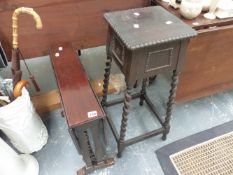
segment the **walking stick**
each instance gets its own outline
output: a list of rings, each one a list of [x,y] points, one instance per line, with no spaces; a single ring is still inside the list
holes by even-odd
[[[24,13],[31,15],[32,15],[36,23],[36,28],[39,29],[37,30],[42,29],[42,22],[40,17],[32,8],[20,7],[15,10],[12,17],[12,27],[13,31],[12,36],[13,36],[13,40],[12,45],[13,43],[12,56],[12,70],[13,84],[14,88],[16,84],[20,81],[22,76],[22,72],[20,69],[20,57],[23,59],[27,69],[30,76],[30,78],[36,90],[39,91],[40,89],[34,77],[31,73],[18,47],[18,18],[19,14]]]

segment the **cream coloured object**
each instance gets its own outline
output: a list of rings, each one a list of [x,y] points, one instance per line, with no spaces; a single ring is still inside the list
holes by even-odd
[[[212,19],[212,20],[216,18],[215,12],[218,4],[220,0],[212,0],[209,8],[209,12],[204,14],[204,17],[207,19]]]
[[[195,18],[201,13],[203,5],[203,2],[200,0],[182,0],[180,7],[180,12],[183,17],[187,19],[191,19]]]
[[[47,143],[48,135],[47,130],[45,126],[36,112],[30,100],[29,94],[25,87],[22,90],[22,95],[16,99],[11,103],[5,106],[0,108],[0,128],[10,139],[15,148],[22,153],[30,153],[35,152],[39,150]]]
[[[233,17],[233,1],[231,0],[222,0],[218,3],[218,7],[215,13],[216,16],[221,19],[224,18],[226,18]]]
[[[33,156],[24,154],[20,155],[19,155],[7,144],[0,138],[0,174],[3,175],[38,175],[39,173],[39,166],[37,161]]]
[[[210,7],[211,4],[211,0],[203,0],[203,4],[202,11],[208,11]]]

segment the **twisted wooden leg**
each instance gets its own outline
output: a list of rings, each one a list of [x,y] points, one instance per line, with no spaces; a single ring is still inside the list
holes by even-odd
[[[84,131],[83,133],[85,138],[85,142],[86,142],[88,149],[87,147],[89,154],[92,164],[93,165],[97,164],[97,161],[94,153],[90,143],[89,136],[87,131]]]
[[[103,124],[101,120],[96,120],[98,121],[94,122],[93,123],[90,129],[91,129],[92,137],[94,146],[93,150],[94,148],[95,152],[94,150],[95,154],[95,158],[97,162],[97,164],[104,161],[105,157],[104,158],[105,154],[105,146],[103,142],[104,140],[104,136],[102,132],[101,134],[101,130],[103,129],[101,125]]]
[[[178,77],[179,73],[175,70],[173,72],[171,87],[169,99],[167,104],[167,108],[165,121],[163,125],[164,129],[165,129],[163,133],[162,139],[165,140],[166,140],[167,134],[169,133],[170,129],[170,122],[171,118],[172,110],[174,104],[176,93],[178,81]]]
[[[101,102],[102,106],[106,106],[107,96],[108,92],[109,78],[110,74],[111,66],[112,59],[110,55],[108,53],[107,58],[105,72],[104,77],[103,92],[103,97]]]
[[[75,143],[79,144],[78,145],[77,147],[79,151],[82,155],[84,161],[86,165],[86,167],[91,167],[93,166],[93,162],[95,162],[93,154],[94,154],[91,148],[91,147],[88,134],[86,128],[81,126],[82,127],[77,127],[75,130],[74,137],[75,135],[74,139],[75,139],[79,139],[77,141],[76,143],[76,140],[75,141]]]
[[[140,100],[139,105],[142,106],[145,98],[144,99],[144,95],[146,95],[146,84],[147,80],[148,79],[144,78],[142,84],[142,88],[140,94]]]
[[[127,90],[125,94],[124,104],[122,116],[121,127],[120,133],[120,137],[118,141],[118,155],[116,156],[121,157],[121,154],[124,148],[124,143],[126,131],[127,126],[128,116],[130,108],[130,102],[132,97],[131,96],[131,88],[127,87]]]

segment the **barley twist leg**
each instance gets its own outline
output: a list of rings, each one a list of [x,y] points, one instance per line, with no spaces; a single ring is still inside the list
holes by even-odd
[[[170,94],[169,99],[167,104],[167,108],[165,121],[163,125],[164,129],[165,129],[163,133],[162,139],[165,140],[166,140],[167,134],[169,133],[170,129],[170,123],[172,112],[173,107],[175,100],[176,93],[178,81],[178,77],[179,73],[175,70],[173,72],[171,86]]]
[[[120,137],[118,141],[118,157],[121,157],[121,154],[124,148],[124,143],[126,132],[128,117],[128,115],[130,111],[130,102],[132,97],[131,96],[131,88],[128,87],[125,93],[124,105],[123,109],[121,125],[120,133]]]

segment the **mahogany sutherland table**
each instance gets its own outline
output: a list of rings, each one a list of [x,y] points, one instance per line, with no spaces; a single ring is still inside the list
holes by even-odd
[[[159,134],[163,134],[162,140],[165,140],[170,128],[170,123],[172,108],[174,101],[176,89],[178,81],[178,76],[182,68],[184,60],[184,55],[190,38],[196,35],[195,31],[176,17],[160,7],[146,7],[148,8],[143,8],[107,13],[104,16],[109,26],[107,45],[107,59],[104,78],[104,83],[103,98],[101,103],[106,112],[106,107],[122,102],[122,99],[116,100],[111,102],[107,102],[107,95],[111,63],[113,58],[118,65],[125,76],[125,78],[127,89],[125,93],[123,111],[120,131],[120,135],[117,134],[114,124],[107,113],[107,118],[118,144],[118,157],[121,157],[122,150],[127,146]],[[155,130],[125,141],[126,130],[131,98],[140,97],[140,105],[143,105],[144,99],[155,115],[162,127]],[[146,94],[146,78],[153,76],[166,71],[173,71],[169,100],[167,104],[167,110],[165,119],[159,116],[154,106]],[[142,81],[142,89],[140,93],[131,95],[131,90],[135,83]]]
[[[112,159],[107,157],[106,153],[105,144],[105,138],[104,134],[103,123],[105,119],[105,114],[90,85],[88,78],[82,65],[75,51],[70,43],[65,43],[54,46],[52,46],[50,51],[51,59],[57,82],[59,89],[60,94],[64,112],[64,116],[66,117],[70,135],[78,151],[83,157],[83,159],[86,164],[83,168],[78,171],[77,175],[82,175],[87,174],[99,168],[103,168],[112,165],[115,161]]]

